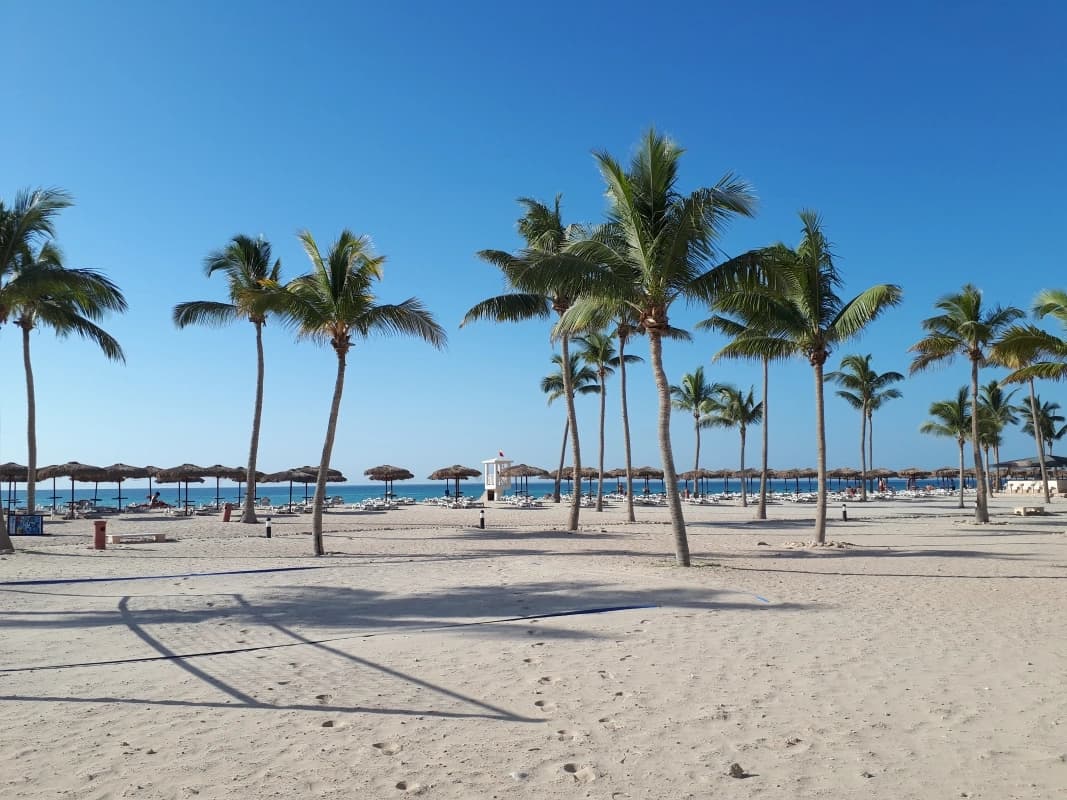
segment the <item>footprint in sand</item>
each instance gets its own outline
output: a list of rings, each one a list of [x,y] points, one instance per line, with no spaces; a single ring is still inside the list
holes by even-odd
[[[390,741],[374,743],[372,746],[384,755],[395,755],[403,750],[401,743]]]
[[[615,675],[609,671],[605,670],[598,670],[597,674],[603,679],[607,680],[615,678]]]
[[[583,783],[588,783],[594,781],[597,776],[595,771],[590,767],[580,767],[576,764],[570,763],[563,764],[563,771],[571,776],[577,781]]]
[[[563,729],[555,731],[555,738],[559,741],[566,742],[573,741],[577,738],[578,734],[574,731]]]
[[[420,783],[413,781],[401,780],[395,786],[395,788],[401,791],[409,793],[416,793],[421,791],[423,787]]]
[[[545,713],[553,713],[557,708],[557,704],[551,701],[539,700],[534,703],[534,705]]]
[[[558,678],[551,676],[544,676],[538,679],[538,683],[542,685],[546,685],[554,683],[558,681]]]
[[[320,694],[315,696],[315,698],[320,704],[324,704],[332,697],[328,694]]]

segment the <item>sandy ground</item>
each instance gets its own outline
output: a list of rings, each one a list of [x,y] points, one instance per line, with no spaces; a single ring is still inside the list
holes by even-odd
[[[178,541],[90,550],[91,521],[49,523],[50,538],[17,538],[19,554],[1,559],[0,797],[6,798],[543,798],[1054,798],[1067,788],[1067,520],[1060,500],[1046,517],[1013,517],[1019,499],[997,498],[992,525],[978,527],[948,499],[850,504],[847,524],[834,506],[830,539],[852,543],[843,549],[795,549],[787,544],[810,538],[813,506],[773,505],[766,523],[739,506],[686,507],[695,568],[675,568],[665,508],[638,509],[639,523],[627,524],[620,508],[583,512],[581,532],[566,533],[563,509],[487,509],[487,529],[477,529],[477,511],[408,507],[384,513],[328,513],[327,557],[312,558],[308,517],[275,518],[270,541],[258,527],[144,514],[109,520],[108,532],[166,531]],[[66,578],[103,581],[12,585],[12,581]],[[308,568],[222,575],[190,573]],[[621,606],[624,610],[551,616]],[[749,777],[730,777],[735,762]]]

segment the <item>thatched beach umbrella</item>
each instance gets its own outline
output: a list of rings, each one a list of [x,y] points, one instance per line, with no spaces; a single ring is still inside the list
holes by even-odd
[[[102,468],[77,462],[68,462],[64,464],[50,465],[38,470],[36,475],[40,479],[52,478],[53,482],[53,510],[55,506],[55,478],[60,477],[71,477],[71,507],[74,507],[74,481],[85,482],[92,482],[101,480],[103,476]]]
[[[0,466],[0,482],[7,481],[9,485],[7,505],[9,512],[15,504],[15,485],[19,482],[26,482],[28,479],[28,470],[27,466],[18,464],[14,462],[8,462]]]
[[[551,477],[549,472],[541,468],[524,464],[517,464],[503,470],[501,474],[510,478],[518,478],[520,483],[523,487],[523,491],[528,495],[528,482],[530,477]]]
[[[698,482],[715,477],[715,473],[709,469],[700,468],[681,473],[677,476],[686,482],[685,488],[688,489],[688,483],[691,479],[694,483],[694,491],[700,493],[698,487]]]
[[[372,480],[379,481],[383,481],[384,487],[384,496],[389,497],[392,493],[392,485],[397,480],[407,480],[415,478],[414,474],[405,468],[388,465],[382,465],[366,469],[363,474]]]
[[[220,464],[216,464],[205,468],[202,477],[214,477],[216,480],[216,508],[221,507],[220,480],[225,479],[233,481],[243,481],[247,476],[247,469],[242,467],[228,467]]]
[[[645,482],[644,494],[649,494],[649,488],[648,483],[650,478],[658,479],[662,481],[664,477],[663,470],[648,466],[642,466],[632,470],[633,477],[643,478]]]
[[[436,470],[427,477],[431,480],[455,480],[455,496],[459,496],[459,481],[474,477],[478,477],[482,474],[479,470],[457,464],[448,467],[444,467]]]
[[[118,502],[118,509],[122,511],[122,501],[129,498],[121,494],[122,490],[122,484],[126,479],[133,478],[142,478],[150,476],[147,469],[143,467],[137,467],[119,462],[102,468],[107,480],[111,480],[117,482],[118,496],[115,498]]]
[[[296,478],[297,482],[303,483],[305,487],[305,504],[309,499],[309,495],[308,488],[310,483],[314,483],[318,480],[319,466],[304,465],[303,467],[294,468],[294,472],[302,473],[301,477]],[[337,469],[331,467],[327,469],[326,483],[347,483],[347,478]]]
[[[189,506],[188,495],[188,486],[189,482],[204,483],[203,477],[206,473],[206,468],[194,464],[187,463],[174,467],[160,470],[155,477],[157,483],[165,483],[174,482],[178,483],[178,505],[182,505],[181,494],[181,484],[185,483],[185,506]]]

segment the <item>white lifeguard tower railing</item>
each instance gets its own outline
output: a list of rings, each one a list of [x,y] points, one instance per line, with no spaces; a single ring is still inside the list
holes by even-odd
[[[510,488],[511,480],[509,476],[502,473],[513,465],[513,460],[505,458],[502,454],[494,459],[483,460],[483,470],[486,501],[493,501],[499,498]]]

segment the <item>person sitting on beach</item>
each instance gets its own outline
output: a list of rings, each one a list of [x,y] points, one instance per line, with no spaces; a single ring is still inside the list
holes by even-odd
[[[160,499],[160,494],[157,490],[155,494],[149,497],[149,508],[170,508],[171,505]]]

